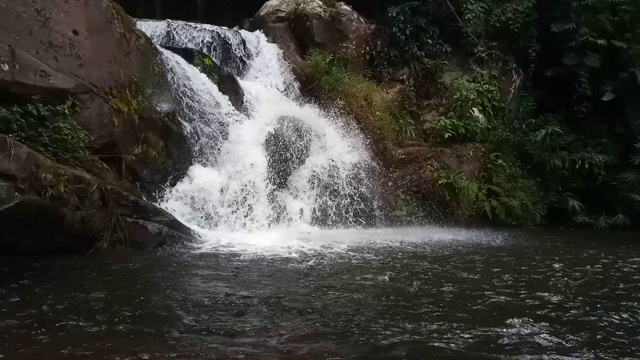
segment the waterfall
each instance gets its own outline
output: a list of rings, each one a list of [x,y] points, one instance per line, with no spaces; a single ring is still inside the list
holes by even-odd
[[[375,165],[362,137],[350,120],[302,100],[289,67],[277,46],[268,42],[264,34],[184,22],[139,20],[137,25],[158,45],[197,49],[207,54],[222,67],[236,75],[245,94],[245,109],[241,112],[235,109],[228,98],[202,73],[179,56],[160,48],[176,102],[178,114],[193,149],[194,162],[184,179],[165,193],[160,205],[197,231],[209,242],[223,242],[221,234],[265,232],[274,229],[306,229],[370,225],[377,214],[375,183],[371,180]]]

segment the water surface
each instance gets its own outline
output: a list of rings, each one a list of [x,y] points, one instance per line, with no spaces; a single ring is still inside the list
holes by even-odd
[[[360,231],[321,231],[296,239],[273,239],[250,251],[259,238],[255,236],[241,246],[211,245],[197,249],[175,249],[144,253],[116,252],[108,255],[61,258],[0,259],[0,356],[7,359],[423,359],[635,359],[640,353],[640,245],[635,234],[564,231],[485,231],[427,228]]]

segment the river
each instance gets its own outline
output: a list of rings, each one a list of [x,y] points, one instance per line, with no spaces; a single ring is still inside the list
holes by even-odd
[[[640,353],[640,245],[637,234],[578,231],[511,230],[507,231],[450,229],[432,227],[380,230],[340,230],[312,232],[307,238],[278,247],[251,249],[175,248],[143,253],[122,250],[103,255],[57,258],[0,258],[0,359],[428,359],[636,359]]]

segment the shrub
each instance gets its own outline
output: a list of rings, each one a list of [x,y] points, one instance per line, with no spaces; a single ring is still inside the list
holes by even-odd
[[[458,213],[457,217],[464,219],[477,215],[478,204],[483,188],[481,183],[477,181],[469,179],[463,174],[452,170],[443,170],[438,174],[437,183],[438,187],[443,191],[450,202],[454,203]]]
[[[528,45],[532,41],[531,36],[534,35],[533,23],[536,17],[536,0],[516,0],[512,1],[492,0],[460,0],[460,8],[464,24],[471,33],[478,38],[490,38],[495,39],[500,38],[501,41],[507,45],[519,45],[526,41]]]
[[[480,216],[499,223],[514,225],[534,225],[540,222],[544,213],[544,206],[538,185],[534,180],[528,178],[522,169],[521,164],[515,159],[498,153],[494,153],[489,156],[484,174],[477,180],[468,179],[464,174],[449,170],[445,170],[439,173],[438,185],[450,198],[455,203],[461,218],[470,218]]]
[[[345,60],[323,52],[314,52],[309,56],[308,61],[310,72],[323,96],[342,105],[344,109],[356,120],[366,134],[372,141],[377,150],[379,155],[384,157],[389,155],[388,150],[399,141],[415,137],[414,125],[407,113],[402,111],[398,104],[394,104],[384,88],[373,81],[361,75],[349,72]]]
[[[382,37],[377,50],[378,54],[390,68],[408,68],[417,73],[422,72],[425,61],[430,58],[439,58],[449,53],[452,49],[440,38],[440,32],[427,5],[419,1],[412,1],[388,8],[386,18],[387,28]]]
[[[490,71],[476,69],[474,76],[461,76],[448,82],[448,105],[445,115],[434,123],[432,128],[436,136],[443,140],[468,143],[475,143],[482,148],[485,155],[485,164],[483,174],[476,180],[467,179],[464,175],[446,170],[440,174],[438,184],[458,205],[462,217],[483,216],[490,220],[507,224],[529,225],[539,223],[544,213],[544,204],[540,195],[540,189],[535,180],[529,178],[525,167],[517,157],[521,142],[515,128],[507,120],[507,110],[506,101],[501,96],[496,75]]]
[[[473,77],[463,76],[454,80],[448,85],[448,95],[449,105],[446,114],[434,124],[433,129],[436,135],[443,139],[474,142],[482,142],[487,140],[491,131],[497,126],[499,122],[504,122],[506,108],[504,102],[500,98],[499,88],[495,79],[490,73],[479,73]]]
[[[0,107],[0,132],[12,137],[39,151],[53,159],[69,163],[84,162],[93,158],[89,150],[90,142],[89,136],[74,119],[77,112],[77,103],[71,100],[58,104],[43,104],[40,99],[35,98],[34,102],[24,105],[17,105],[10,107]]]
[[[511,154],[504,154],[495,152],[490,155],[482,180],[484,187],[479,205],[484,215],[492,220],[517,225],[534,225],[540,223],[545,212],[546,207],[539,184],[526,173],[522,164]]]

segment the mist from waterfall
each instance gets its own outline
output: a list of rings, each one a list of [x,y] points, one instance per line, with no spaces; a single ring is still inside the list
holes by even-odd
[[[362,137],[350,120],[303,101],[289,67],[277,46],[268,42],[264,34],[177,21],[141,21],[137,24],[157,45],[197,49],[207,54],[221,66],[236,75],[245,94],[245,109],[238,111],[210,79],[179,56],[167,50],[161,51],[176,102],[178,115],[184,126],[192,148],[194,161],[185,178],[165,193],[160,205],[199,233],[205,241],[205,247],[234,246],[239,240],[261,246],[270,241],[281,241],[282,236],[295,243],[297,233],[319,228],[356,227],[370,224],[377,215],[377,203],[372,175],[375,165]],[[295,122],[308,131],[310,143],[303,163],[292,172],[282,187],[277,184],[270,173],[269,155],[266,148],[270,136],[282,126],[283,120]]]

